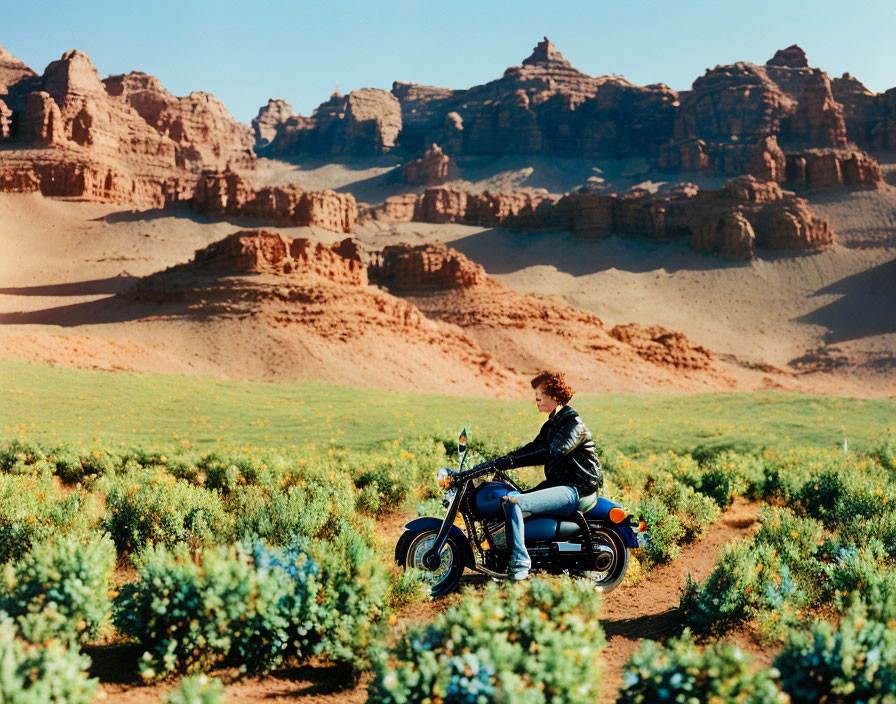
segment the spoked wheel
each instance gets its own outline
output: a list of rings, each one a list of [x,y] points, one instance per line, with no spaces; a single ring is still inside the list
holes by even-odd
[[[454,541],[449,536],[439,555],[440,559],[438,566],[432,569],[424,563],[424,557],[433,547],[438,533],[433,530],[414,532],[408,531],[401,538],[399,546],[406,545],[406,548],[400,551],[399,562],[404,568],[416,568],[426,573],[430,580],[432,597],[438,597],[449,593],[457,588],[463,571],[463,565],[460,559],[460,552]]]
[[[574,575],[594,581],[596,590],[603,592],[609,592],[616,588],[623,580],[627,570],[629,559],[629,553],[621,537],[615,531],[601,528],[592,533],[592,539],[597,554],[594,559],[594,569],[576,571]]]

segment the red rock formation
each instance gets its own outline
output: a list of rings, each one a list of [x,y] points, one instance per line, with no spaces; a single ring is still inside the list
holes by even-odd
[[[831,81],[822,70],[809,68],[804,52],[795,45],[779,52],[764,66],[745,63],[716,67],[694,82],[692,89],[682,100],[675,124],[675,139],[660,150],[659,166],[668,170],[697,170],[712,174],[749,173],[762,179],[805,183],[805,178],[789,178],[798,171],[789,162],[791,155],[809,148],[843,151],[848,145],[844,107],[835,99]],[[874,168],[864,164],[871,158],[863,155],[857,158],[857,177],[867,186],[875,183]],[[841,94],[855,94],[854,86],[840,89]],[[831,172],[828,183],[838,185]],[[823,177],[815,180],[819,186]]]
[[[804,51],[799,46],[794,44],[784,49],[777,51],[774,57],[766,63],[770,66],[780,66],[790,68],[808,68],[809,66],[807,57]]]
[[[157,78],[141,72],[132,72],[128,74],[113,76],[102,81],[108,94],[132,107],[153,129],[173,140],[177,144],[176,160],[177,166],[189,169],[227,167],[249,169],[254,168],[253,139],[247,126],[235,121],[223,105],[209,93],[193,91],[188,97],[178,98],[168,92]]]
[[[435,142],[420,158],[407,162],[404,166],[402,172],[403,179],[405,183],[416,185],[437,185],[458,177],[458,169],[454,162]]]
[[[807,185],[813,187],[845,186],[875,186],[883,180],[882,173],[878,162],[864,152],[853,150],[814,149],[787,154],[787,182],[799,185]]]
[[[0,141],[6,140],[11,137],[12,129],[12,112],[8,107],[4,101],[0,100]]]
[[[653,363],[683,369],[706,369],[712,364],[712,354],[704,347],[692,345],[682,333],[668,330],[659,326],[644,326],[636,324],[616,325],[609,332],[610,336],[632,347],[639,356]]]
[[[717,220],[707,219],[701,219],[694,223],[693,231],[689,240],[689,244],[692,248],[717,254],[725,259],[736,260],[751,260],[754,256],[755,233],[750,223],[739,210],[723,212]]]
[[[13,113],[10,148],[4,154],[2,182],[25,186],[39,179],[38,189],[46,195],[71,196],[131,204],[143,207],[160,207],[173,200],[190,197],[200,169],[231,164],[245,168],[254,166],[249,130],[235,121],[218,101],[206,93],[193,93],[185,98],[175,98],[154,78],[138,72],[102,80],[87,55],[80,51],[68,51],[60,59],[49,64],[42,77],[13,66],[16,82],[4,86],[5,102]],[[0,74],[4,75],[0,56]]]
[[[293,114],[293,107],[281,99],[269,99],[267,105],[260,108],[257,116],[253,119],[251,124],[254,134],[256,147],[263,148],[272,142],[276,136],[278,125],[287,121]]]
[[[35,78],[37,75],[34,71],[7,51],[4,47],[0,46],[0,96],[8,95],[10,87],[25,80]]]
[[[303,153],[341,153],[361,155],[371,155],[387,153],[393,149],[402,126],[401,108],[397,99],[387,91],[369,88],[363,88],[344,96],[334,93],[329,100],[319,106],[310,118],[292,116],[274,125],[276,134],[269,145],[263,150],[266,155],[279,156]]]
[[[200,270],[236,273],[270,273],[288,275],[311,273],[322,276],[330,281],[352,285],[367,285],[367,273],[356,253],[341,249],[328,247],[320,243],[313,243],[306,238],[289,239],[280,233],[263,230],[245,230],[237,232],[198,251],[190,264],[181,266]]]
[[[499,79],[461,91],[396,82],[391,91],[400,104],[400,128],[399,145],[408,153],[419,154],[435,141],[450,155],[473,154],[543,153],[561,155],[617,156],[650,155],[670,137],[678,94],[662,84],[644,87],[635,86],[620,76],[591,77],[574,68],[546,38],[519,66],[509,67]],[[311,118],[288,118],[277,125],[278,136],[265,152],[273,156],[306,152],[327,152],[350,151],[358,154],[384,150],[385,141],[375,141],[376,150],[371,150],[369,141],[360,140],[354,147],[346,143],[349,138],[341,133],[341,123],[354,112],[344,96],[335,96],[318,107]],[[382,105],[372,112],[385,115]]]
[[[232,171],[208,171],[201,175],[193,197],[194,211],[220,216],[226,215],[266,220],[284,225],[317,225],[336,232],[351,232],[358,215],[356,202],[352,194],[339,194],[331,190],[319,191],[305,191],[295,184],[262,188],[256,191],[248,181]]]
[[[370,277],[374,282],[385,286],[394,291],[413,291],[440,290],[472,287],[484,282],[487,278],[483,268],[463,255],[441,243],[432,243],[417,246],[399,245],[391,245],[384,248],[370,264]]]
[[[878,95],[869,90],[859,81],[846,73],[840,78],[832,79],[832,92],[836,100],[843,105],[848,138],[861,148],[877,151],[884,151],[896,149],[896,87]]]
[[[805,201],[780,188],[777,183],[760,181],[751,176],[733,178],[719,191],[701,191],[692,184],[681,184],[669,191],[657,194],[641,190],[619,195],[585,191],[560,196],[522,191],[493,194],[477,194],[445,186],[429,188],[418,197],[411,194],[391,198],[373,212],[373,217],[438,223],[457,222],[478,225],[496,225],[525,230],[571,230],[583,239],[595,239],[614,235],[652,239],[669,239],[688,237],[692,247],[733,259],[751,259],[755,249],[786,249],[813,251],[829,246],[834,238],[828,221],[813,216]]]

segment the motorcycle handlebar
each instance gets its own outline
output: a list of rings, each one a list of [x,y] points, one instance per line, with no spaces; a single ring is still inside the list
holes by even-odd
[[[466,471],[458,473],[454,478],[454,484],[459,485],[469,480],[474,479],[480,476],[498,471],[494,466],[494,462],[490,461],[474,467]]]

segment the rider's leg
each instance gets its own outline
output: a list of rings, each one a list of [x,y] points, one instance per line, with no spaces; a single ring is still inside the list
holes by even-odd
[[[503,506],[510,534],[511,550],[509,567],[512,573],[526,573],[531,566],[531,560],[525,547],[523,511],[531,514],[570,511],[578,504],[579,498],[576,490],[567,486],[558,486],[514,496],[512,501],[505,501]]]

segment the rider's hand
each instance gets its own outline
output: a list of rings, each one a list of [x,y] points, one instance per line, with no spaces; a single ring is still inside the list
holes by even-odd
[[[495,459],[492,462],[493,467],[498,470],[504,470],[509,469],[513,467],[513,458],[509,455]]]

